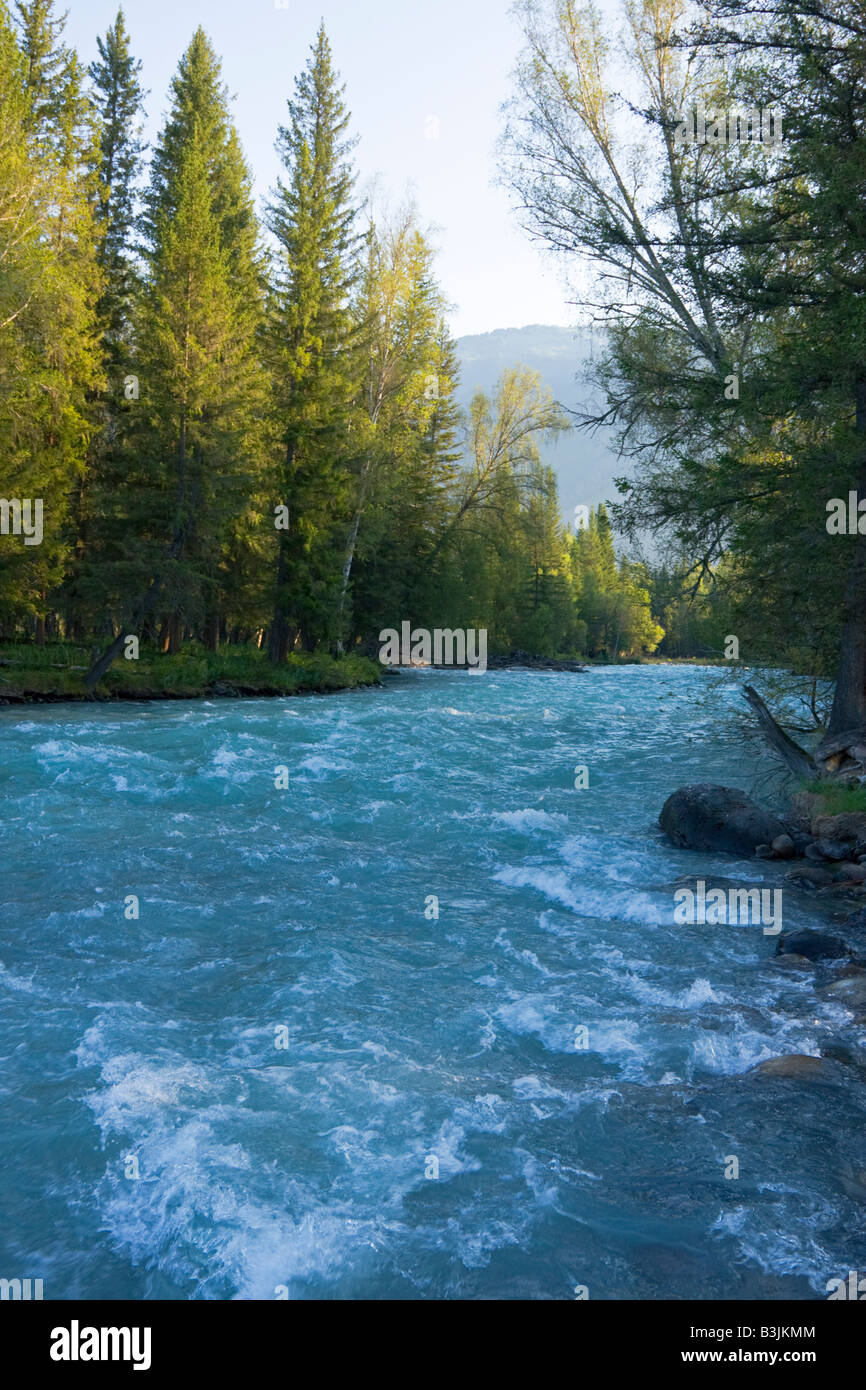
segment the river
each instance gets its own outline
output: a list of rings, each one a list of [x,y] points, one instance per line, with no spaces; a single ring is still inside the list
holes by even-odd
[[[684,782],[719,781],[759,791],[771,769],[724,717],[737,692],[717,689],[718,672],[692,667],[597,668],[586,674],[408,672],[382,689],[303,699],[13,708],[0,711],[5,861],[0,894],[0,1086],[2,1093],[0,1276],[42,1277],[47,1298],[479,1299],[823,1298],[827,1280],[864,1266],[864,1087],[854,1074],[832,1085],[753,1078],[748,1069],[771,1055],[818,1050],[851,1031],[851,1014],[814,994],[808,972],[780,968],[760,927],[675,925],[674,880],[685,874],[782,883],[782,867],[675,851],[655,825],[666,795]],[[785,926],[816,924],[816,900],[785,894]]]

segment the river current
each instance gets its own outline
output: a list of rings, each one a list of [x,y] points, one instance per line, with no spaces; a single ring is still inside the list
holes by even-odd
[[[866,1267],[864,1085],[850,1069],[830,1084],[753,1077],[748,1070],[771,1055],[818,1052],[839,1037],[858,1043],[850,1012],[813,992],[810,973],[780,967],[760,926],[678,926],[674,920],[675,881],[685,874],[783,884],[781,866],[675,851],[655,825],[666,795],[683,783],[714,780],[760,792],[771,767],[725,718],[737,695],[706,669],[655,666],[592,669],[588,674],[407,672],[378,690],[302,699],[12,708],[0,711],[4,861],[0,894],[0,1276],[43,1278],[45,1298],[476,1299],[824,1298],[827,1280]],[[785,892],[785,927],[819,924],[817,900]]]

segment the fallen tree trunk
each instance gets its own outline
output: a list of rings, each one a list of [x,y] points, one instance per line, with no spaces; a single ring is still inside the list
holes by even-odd
[[[165,571],[154,578],[145,594],[134,608],[129,619],[120,625],[120,631],[98,659],[94,661],[84,678],[84,684],[89,696],[123,649],[130,627],[136,635],[141,624],[153,611],[162,593],[165,582]],[[163,563],[176,561],[180,558],[185,544],[188,528],[188,522],[176,531]]]
[[[813,780],[820,776],[820,770],[814,759],[791,738],[773,717],[764,701],[751,686],[746,686],[744,690],[745,697],[756,714],[760,729],[767,741],[793,774],[800,779]]]
[[[163,587],[163,579],[156,578],[144,598],[139,604],[130,622],[122,626],[117,636],[90,668],[84,678],[84,685],[89,695],[93,689],[106,673],[123,648],[129,627],[137,631],[144,618],[148,616],[155,606]]]

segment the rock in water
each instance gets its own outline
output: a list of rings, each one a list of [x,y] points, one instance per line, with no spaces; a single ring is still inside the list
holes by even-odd
[[[861,974],[856,976],[841,978],[822,988],[820,992],[823,996],[837,1000],[847,1007],[854,1009],[862,1008],[866,1001],[866,974]]]
[[[761,808],[741,790],[708,784],[699,784],[679,789],[669,797],[662,810],[659,820],[661,828],[677,847],[752,856],[759,845],[771,845],[773,841],[787,833],[785,825],[775,816]]]
[[[803,1054],[794,1054],[767,1059],[750,1070],[749,1075],[804,1080],[817,1080],[830,1079],[834,1074],[831,1064],[825,1059]]]
[[[776,955],[781,956],[793,954],[811,961],[843,958],[851,954],[850,949],[842,938],[827,933],[823,933],[807,928],[800,928],[782,933],[777,942]]]

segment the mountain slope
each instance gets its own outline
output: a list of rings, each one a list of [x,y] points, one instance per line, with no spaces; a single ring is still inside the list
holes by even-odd
[[[476,390],[491,392],[504,369],[521,364],[538,370],[558,401],[567,409],[586,408],[599,398],[585,379],[585,368],[593,354],[598,355],[602,346],[601,336],[587,328],[577,329],[535,325],[517,329],[501,329],[485,334],[464,336],[457,341],[461,367],[460,404],[467,408]],[[601,430],[593,436],[577,430],[544,447],[542,453],[557,474],[562,510],[570,520],[577,504],[592,506],[617,495],[612,478],[625,469],[615,454],[609,430]]]

